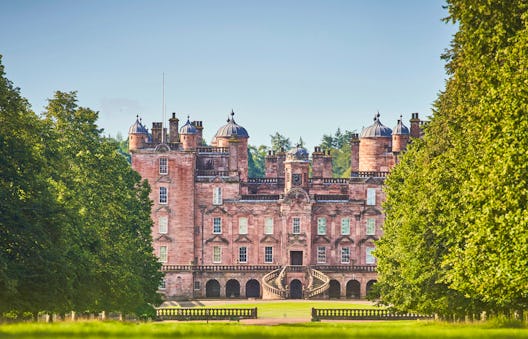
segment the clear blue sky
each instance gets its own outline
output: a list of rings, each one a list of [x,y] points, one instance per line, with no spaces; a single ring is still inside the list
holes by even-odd
[[[79,104],[99,111],[99,125],[113,137],[120,131],[124,136],[138,113],[148,128],[162,117],[162,74],[165,73],[165,100],[167,116],[176,111],[182,125],[189,114],[192,120],[203,120],[207,142],[226,121],[229,112],[234,109],[236,122],[248,129],[251,145],[270,144],[269,135],[277,131],[296,142],[302,136],[310,150],[319,143],[323,135],[334,133],[337,128],[358,131],[371,124],[373,115],[379,110],[382,123],[392,128],[401,113],[407,126],[412,112],[420,112],[422,117],[430,115],[432,105],[446,78],[441,54],[448,46],[456,27],[441,21],[447,14],[442,0],[374,0],[314,1],[306,0],[182,1],[16,0],[0,0],[0,51],[7,74],[39,114],[55,91],[78,91]]]

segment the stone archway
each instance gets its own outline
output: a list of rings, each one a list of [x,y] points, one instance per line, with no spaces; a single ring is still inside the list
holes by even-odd
[[[360,285],[359,281],[355,280],[351,280],[347,282],[346,289],[346,298],[357,299],[359,299],[361,295],[360,292]]]
[[[330,300],[331,299],[339,299],[341,295],[341,286],[340,282],[334,279],[331,279],[329,283],[329,288],[328,292]]]
[[[240,284],[237,280],[233,279],[231,279],[227,281],[226,286],[226,298],[239,298],[240,296]]]
[[[220,285],[218,281],[214,279],[210,279],[206,284],[206,297],[209,298],[219,298],[220,296]]]
[[[367,282],[366,287],[366,295],[372,297],[376,298],[380,296],[378,296],[373,294],[377,292],[376,291],[372,291],[373,286],[377,283],[377,280],[371,280]]]
[[[254,279],[250,279],[246,284],[246,297],[249,298],[259,298],[260,296],[260,284],[258,280]]]
[[[297,279],[295,279],[290,282],[290,299],[302,299],[303,295],[303,290],[301,281]]]

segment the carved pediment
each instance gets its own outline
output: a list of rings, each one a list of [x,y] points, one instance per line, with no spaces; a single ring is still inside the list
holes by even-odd
[[[171,213],[171,209],[167,206],[166,205],[162,205],[156,209],[155,212],[166,211],[164,212]]]
[[[213,183],[224,183],[225,181],[222,177],[217,175],[218,176],[216,176],[210,181]]]
[[[166,144],[164,143],[160,143],[162,144],[157,145],[155,149],[156,152],[165,153],[170,151],[170,147]]]
[[[326,236],[324,235],[318,235],[314,237],[313,242],[314,244],[319,243],[330,243],[330,239]]]
[[[236,243],[252,243],[253,241],[246,235],[240,235],[233,241]]]
[[[167,183],[171,183],[172,182],[170,177],[167,175],[162,175],[164,176],[160,176],[156,181],[157,182]]]
[[[302,234],[288,234],[288,244],[300,243],[301,244],[306,244],[307,240],[305,239],[307,238],[305,233],[300,233]]]
[[[206,244],[211,242],[214,243],[222,243],[229,244],[229,241],[220,235],[217,234],[210,238],[205,241]]]
[[[260,243],[279,243],[279,240],[278,240],[271,235],[265,235],[260,241]]]
[[[354,241],[350,236],[346,235],[342,236],[341,236],[335,240],[335,244],[336,248],[340,243],[348,243],[353,244],[354,242]]]
[[[374,207],[370,206],[369,205],[362,213],[362,215],[381,215],[382,213],[381,211]]]
[[[242,216],[247,215],[247,216],[251,215],[255,214],[254,213],[253,209],[250,209],[244,206],[237,208],[237,214],[238,216]]]
[[[172,242],[172,238],[171,238],[165,234],[161,234],[158,238],[154,239],[157,242]]]
[[[373,235],[369,235],[359,241],[359,245],[361,245],[369,241],[369,240],[373,241],[377,241],[379,239],[375,236]]]
[[[300,188],[296,187],[298,188],[293,188],[285,195],[284,199],[284,203],[292,204],[296,203],[298,204],[304,203],[308,203],[312,202],[308,194],[304,189]]]
[[[213,207],[205,211],[206,214],[219,213],[219,212],[225,214],[229,214],[223,207],[217,206],[213,206]]]

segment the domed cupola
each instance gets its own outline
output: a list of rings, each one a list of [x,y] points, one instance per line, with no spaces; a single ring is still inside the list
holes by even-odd
[[[289,150],[286,154],[286,159],[289,160],[297,160],[308,161],[309,154],[307,150],[299,145],[296,146],[296,147]]]
[[[379,137],[391,137],[392,135],[392,130],[381,123],[379,118],[380,116],[379,112],[375,115],[374,119],[374,123],[370,126],[363,129],[361,133],[360,138]]]
[[[139,117],[139,115],[137,115],[136,118],[136,120],[134,124],[130,126],[128,133],[131,134],[148,134],[148,132],[146,128],[142,125],[141,120]]]
[[[128,133],[129,137],[129,151],[140,149],[146,146],[147,143],[151,142],[151,137],[148,132],[148,131],[141,122],[142,121],[137,114],[135,123],[130,126]]]
[[[400,114],[400,118],[397,122],[397,124],[394,128],[393,131],[393,135],[407,135],[411,132],[409,132],[409,128],[404,125],[402,121],[402,117]]]
[[[242,138],[249,138],[247,130],[243,127],[237,124],[234,119],[234,112],[232,111],[230,115],[231,117],[227,119],[227,124],[221,127],[216,133],[215,138],[229,138],[233,137]]]
[[[190,118],[189,115],[187,121],[180,129],[180,134],[188,134],[186,135],[193,134],[197,134],[198,132],[197,128],[193,125],[191,123],[189,119]]]

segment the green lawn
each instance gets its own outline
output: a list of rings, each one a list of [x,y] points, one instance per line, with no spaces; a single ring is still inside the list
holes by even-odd
[[[448,324],[428,321],[357,322],[339,323],[307,323],[291,325],[263,326],[245,325],[234,322],[224,323],[168,323],[127,323],[90,321],[92,322],[41,324],[24,324],[0,325],[0,338],[133,338],[280,338],[429,338],[528,338],[528,329],[498,328],[489,328],[485,325]]]
[[[295,302],[281,301],[276,302],[240,303],[210,306],[206,307],[225,308],[251,308],[258,307],[258,318],[270,318],[274,319],[281,318],[304,318],[311,319],[311,311],[312,307],[319,308],[350,308],[367,309],[376,308],[375,306],[362,304],[347,303],[327,301],[299,301]]]

